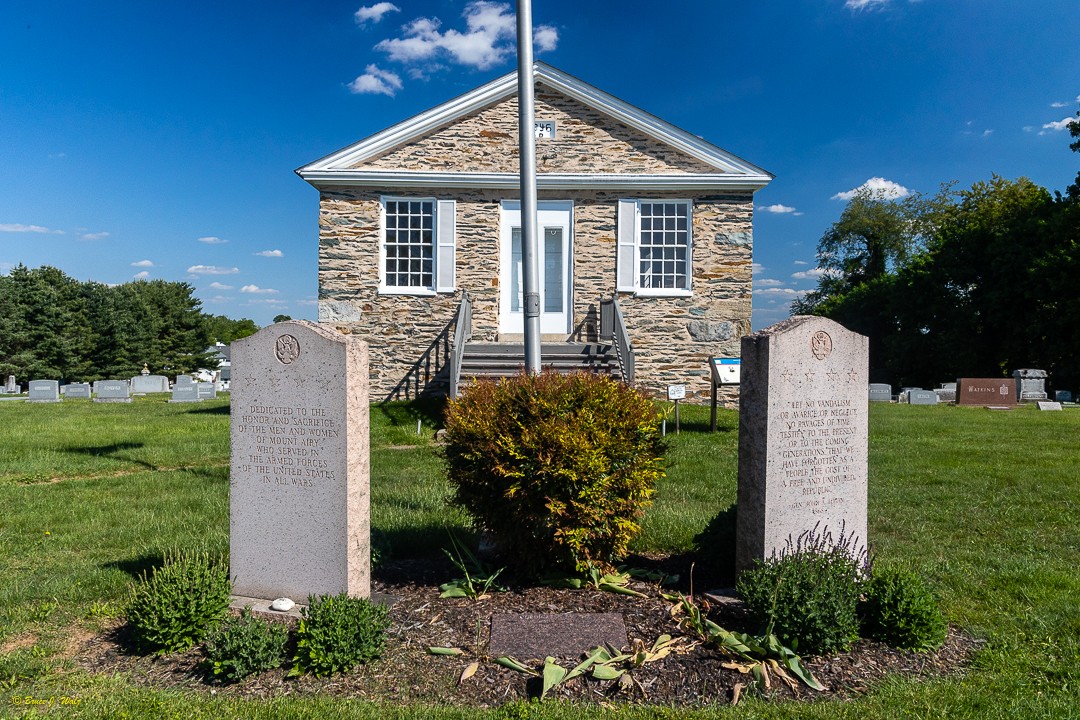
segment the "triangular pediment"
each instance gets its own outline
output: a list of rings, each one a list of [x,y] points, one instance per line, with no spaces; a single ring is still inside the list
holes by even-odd
[[[553,120],[558,142],[538,141],[537,186],[555,188],[593,187],[720,188],[758,190],[772,179],[771,174],[702,139],[545,64],[536,63],[536,120]],[[512,187],[517,184],[517,72],[513,72],[303,167],[296,173],[317,187],[344,185],[362,186],[455,185],[462,187]]]

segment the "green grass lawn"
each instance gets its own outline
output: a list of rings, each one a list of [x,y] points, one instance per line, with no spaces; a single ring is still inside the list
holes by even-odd
[[[487,713],[451,708],[398,708],[319,697],[248,701],[138,687],[121,676],[95,676],[73,669],[63,656],[70,638],[120,614],[131,577],[157,562],[168,548],[196,548],[224,554],[228,547],[228,400],[183,405],[139,397],[131,405],[67,401],[58,405],[0,404],[0,717],[39,713],[67,717],[522,717],[577,718],[584,710],[552,701],[541,707],[518,705]],[[847,702],[772,703],[752,699],[736,707],[676,712],[664,708],[628,707],[588,710],[589,717],[892,718],[899,717],[1080,718],[1080,410],[1044,414],[1030,408],[1001,412],[947,406],[919,407],[873,404],[870,415],[869,538],[879,558],[913,565],[933,583],[949,622],[987,642],[965,675],[918,682],[895,678],[879,684],[869,695]],[[429,411],[405,406],[372,409],[372,525],[387,536],[394,557],[429,553],[446,543],[446,528],[465,532],[466,517],[445,503],[449,492],[432,442],[435,424]],[[669,465],[634,551],[684,552],[707,523],[736,500],[737,413],[721,412],[718,433],[708,433],[708,408],[683,406],[682,434],[670,437]],[[26,698],[55,699],[52,706],[25,705]],[[59,704],[65,696],[79,704]]]

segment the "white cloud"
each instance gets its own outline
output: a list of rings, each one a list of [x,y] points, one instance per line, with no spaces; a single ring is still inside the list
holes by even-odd
[[[757,206],[758,210],[774,214],[793,214],[800,217],[803,213],[797,211],[796,208],[779,204],[772,204],[774,205],[762,206]]]
[[[911,191],[899,184],[881,177],[872,177],[860,186],[849,191],[837,193],[830,199],[849,200],[861,190],[868,190],[876,197],[888,200],[903,198],[910,195]]]
[[[209,301],[211,303],[219,304],[221,303],[230,302],[234,299],[227,296],[217,295],[212,297]]]
[[[274,306],[287,306],[289,302],[276,298],[261,298],[257,299],[251,299],[246,305],[262,304]]]
[[[888,4],[889,0],[846,0],[845,7],[854,11],[859,11],[881,7]]]
[[[93,241],[100,240],[110,236],[110,232],[106,232],[102,232],[90,233],[84,233],[80,235],[81,240]]]
[[[255,255],[263,257],[269,257],[278,258],[283,257],[283,252],[277,248],[272,250],[266,250],[255,253]]]
[[[347,85],[349,89],[353,94],[382,94],[392,97],[404,86],[399,76],[393,72],[380,69],[374,64],[369,64],[365,69],[365,74],[359,76]]]
[[[808,270],[795,272],[790,276],[794,279],[801,280],[817,280],[831,272],[823,268],[817,267]]]
[[[130,263],[131,267],[155,267],[155,264],[151,261],[147,259],[142,260]]]
[[[278,293],[278,290],[270,288],[261,288],[254,284],[250,284],[241,287],[239,292],[253,294],[273,294]]]
[[[403,37],[384,39],[374,47],[388,54],[388,59],[406,64],[429,61],[443,56],[455,63],[484,70],[498,64],[514,52],[516,41],[516,20],[509,3],[495,2],[488,0],[474,0],[465,5],[462,15],[467,23],[465,32],[454,29],[441,30],[442,22],[439,18],[420,17],[402,26]],[[559,37],[557,28],[547,25],[534,27],[534,43],[537,51],[542,52],[556,49]]]
[[[781,280],[764,278],[762,279],[754,281],[754,285],[761,288],[782,286],[784,284]]]
[[[209,244],[223,244],[228,242],[228,240],[213,236],[207,236],[205,237],[199,237],[197,240],[202,243]]]
[[[1041,125],[1044,130],[1061,131],[1067,129],[1069,125],[1078,122],[1078,118],[1074,116],[1072,117],[1067,117],[1059,121],[1055,121]]]
[[[379,2],[371,6],[361,6],[354,14],[354,19],[358,25],[363,25],[368,22],[379,23],[388,12],[400,12],[400,8],[389,2]]]
[[[15,223],[13,224],[0,224],[0,232],[21,233],[61,234],[64,234],[63,231],[50,229],[46,227],[35,225],[28,225]]]
[[[150,277],[150,273],[147,271],[141,271],[133,276],[133,280],[134,279],[138,280],[143,279]]]
[[[1055,108],[1063,108],[1068,107],[1076,103],[1080,103],[1080,94],[1073,101],[1059,102],[1054,102],[1050,104],[1050,107]]]
[[[755,262],[751,263],[752,274],[756,275],[761,273],[765,271],[765,267],[759,263]]]
[[[215,281],[210,283],[208,287],[216,290],[225,291],[234,289],[234,286],[223,284],[219,282]]]
[[[210,265],[193,265],[188,268],[187,272],[198,275],[223,275],[239,273],[239,269],[235,267],[230,268]]]
[[[795,260],[794,262],[793,260],[793,264],[800,266],[808,265],[809,263],[806,261],[799,260]]]
[[[809,291],[801,290],[796,290],[792,288],[774,287],[771,287],[753,291],[754,296],[777,296],[787,298],[796,298],[804,295]]]

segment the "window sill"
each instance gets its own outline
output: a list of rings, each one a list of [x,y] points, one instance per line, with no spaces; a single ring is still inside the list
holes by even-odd
[[[427,297],[433,297],[438,294],[436,291],[425,288],[395,287],[380,287],[377,294],[382,295],[410,296]]]
[[[658,288],[656,289],[638,289],[633,292],[636,297],[670,297],[674,298],[693,297],[693,292],[688,290],[665,288]]]

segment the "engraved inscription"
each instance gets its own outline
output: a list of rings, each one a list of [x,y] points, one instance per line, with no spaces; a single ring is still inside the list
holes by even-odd
[[[254,436],[254,448],[244,456],[239,472],[255,474],[266,485],[312,487],[319,480],[337,480],[338,471],[322,454],[328,450],[325,446],[341,435],[343,423],[331,417],[326,409],[321,407],[285,406],[251,404],[246,407],[235,432]]]
[[[832,506],[844,504],[846,494],[860,477],[855,462],[855,446],[860,410],[854,399],[814,399],[788,401],[775,418],[779,423],[781,486],[790,492],[790,509],[807,511],[813,514],[826,514]]]
[[[275,346],[275,353],[278,360],[283,364],[288,365],[295,361],[300,356],[300,347],[297,338],[289,334],[284,334],[278,337]]]

